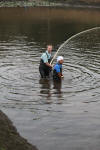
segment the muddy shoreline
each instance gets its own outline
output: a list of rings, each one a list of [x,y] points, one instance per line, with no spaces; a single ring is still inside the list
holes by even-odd
[[[16,129],[13,125],[12,123],[5,114],[1,111],[0,112],[0,150],[36,150],[38,149],[34,146],[33,146],[26,141],[28,140],[26,140],[20,136]]]

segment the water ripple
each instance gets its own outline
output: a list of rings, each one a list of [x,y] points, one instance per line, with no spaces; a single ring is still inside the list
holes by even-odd
[[[91,99],[95,95],[99,94],[100,80],[100,71],[99,67],[100,61],[99,51],[100,45],[100,38],[99,40],[100,31],[95,30],[92,32],[86,33],[79,36],[71,40],[68,45],[64,45],[64,46],[59,54],[64,55],[64,66],[63,64],[64,80],[62,81],[62,85],[54,85],[52,81],[46,80],[48,81],[39,81],[38,64],[41,54],[40,48],[34,42],[26,43],[26,37],[21,37],[21,41],[17,38],[6,43],[6,41],[0,42],[0,81],[1,85],[0,85],[3,106],[5,100],[5,105],[15,104],[15,107],[18,107],[22,105],[30,109],[29,105],[35,106],[33,105],[50,104],[60,104],[73,101],[73,99],[77,99],[77,101],[81,98],[84,103],[84,94],[86,94],[85,101]],[[5,89],[5,94],[2,93]],[[16,101],[18,104],[17,106]],[[66,100],[67,97],[67,102]]]

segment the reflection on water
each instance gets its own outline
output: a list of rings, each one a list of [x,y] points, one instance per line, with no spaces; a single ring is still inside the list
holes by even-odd
[[[62,88],[62,82],[51,81],[53,80],[51,79],[40,79],[39,84],[41,85],[40,90],[40,96],[41,94],[42,98],[45,98],[45,102],[44,100],[43,104],[49,104],[54,103],[53,99],[51,98],[54,97],[53,94],[56,96],[58,102],[55,103],[59,104],[57,103],[62,103],[62,96],[63,98],[62,93],[61,86]],[[52,90],[54,90],[53,92],[52,94]]]
[[[45,103],[48,104],[52,103],[51,102],[51,81],[48,79],[40,79],[39,85],[40,84],[41,85],[40,89],[41,87],[40,93],[41,95],[45,95],[47,100],[46,101]]]
[[[100,93],[100,68],[99,70],[100,62],[99,50],[100,48],[100,29],[95,30],[82,35],[70,41],[69,44],[63,47],[59,54],[64,56],[64,63],[63,68],[64,80],[60,83],[56,83],[51,80],[41,80],[39,76],[38,68],[41,54],[44,52],[47,43],[53,43],[54,47],[53,54],[61,43],[74,34],[85,29],[100,25],[100,14],[99,10],[89,10],[83,9],[83,10],[55,8],[44,8],[31,8],[27,9],[21,8],[0,8],[0,99],[0,107],[13,121],[19,132],[33,144],[37,146],[39,150],[63,150],[82,149],[86,150],[92,149],[99,150],[100,146],[99,135],[100,137],[100,123],[99,119],[100,109],[100,99],[99,101]]]
[[[28,9],[20,8],[9,8],[3,9],[5,8],[0,8],[0,39],[5,41],[6,39],[6,42],[10,40],[10,41],[17,37],[21,40],[21,37],[25,37],[24,40],[30,43],[27,43],[30,47],[32,42],[36,42],[37,44],[41,44],[43,48],[47,43],[52,43],[56,46],[60,44],[72,35],[73,35],[83,30],[94,27],[100,25],[100,21],[99,16],[100,18],[100,13],[99,9],[97,10],[81,9],[72,9],[48,8],[40,7],[42,8],[37,7],[39,8],[26,8]]]

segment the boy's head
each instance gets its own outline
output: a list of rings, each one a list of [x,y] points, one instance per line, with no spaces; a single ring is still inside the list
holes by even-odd
[[[57,57],[57,61],[59,64],[63,64],[64,60],[65,59],[61,56],[59,56]]]

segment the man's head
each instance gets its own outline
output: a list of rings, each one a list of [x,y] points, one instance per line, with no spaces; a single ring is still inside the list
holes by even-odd
[[[65,59],[61,56],[59,56],[57,57],[57,61],[59,64],[63,64],[64,60]]]
[[[48,54],[49,53],[53,52],[52,51],[52,45],[47,45]]]

